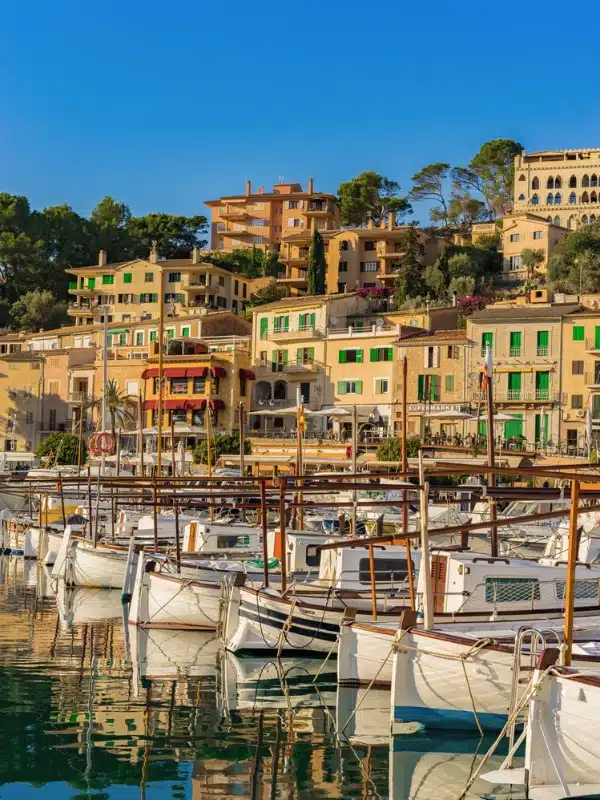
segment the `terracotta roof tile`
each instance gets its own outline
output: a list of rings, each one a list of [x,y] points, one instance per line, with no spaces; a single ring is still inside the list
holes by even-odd
[[[422,335],[411,337],[406,340],[402,338],[398,340],[398,344],[405,345],[447,343],[456,343],[460,342],[465,343],[469,341],[465,329],[454,329],[452,330],[439,330]]]

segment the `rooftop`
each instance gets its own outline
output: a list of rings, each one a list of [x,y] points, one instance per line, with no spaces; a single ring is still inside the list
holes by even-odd
[[[425,345],[444,343],[461,343],[465,344],[469,341],[465,329],[453,329],[451,330],[439,330],[418,335],[405,340],[401,337],[398,341],[402,346],[406,345],[410,346],[415,345],[427,344]]]
[[[542,319],[557,320],[565,316],[584,313],[585,309],[579,304],[526,304],[520,305],[498,307],[490,306],[483,310],[474,312],[469,319],[473,322],[479,323],[512,321],[518,319],[524,321],[533,321]]]
[[[300,308],[306,306],[313,306],[334,299],[355,296],[355,293],[342,293],[323,295],[305,295],[301,297],[289,297],[253,308],[253,312],[260,313],[267,310],[271,310],[281,308]]]

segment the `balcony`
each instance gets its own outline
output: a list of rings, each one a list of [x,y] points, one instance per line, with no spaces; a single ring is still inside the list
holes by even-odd
[[[403,252],[403,248],[394,244],[390,246],[385,242],[378,242],[376,249],[377,257],[385,259],[399,259]]]
[[[307,268],[309,261],[309,257],[308,253],[304,254],[300,252],[299,254],[284,256],[280,256],[280,261],[285,264],[291,267],[303,267]]]
[[[333,213],[333,209],[325,202],[309,201],[307,209],[305,211],[306,216],[326,216],[329,214]]]
[[[67,314],[71,316],[90,315],[94,314],[97,308],[97,304],[93,305],[90,304],[72,303],[67,306]]]
[[[513,357],[520,357],[522,352],[522,348],[520,346],[516,346],[514,347],[510,347],[510,356]]]
[[[295,328],[283,329],[270,329],[263,338],[272,341],[280,341],[282,342],[298,340],[310,340],[323,339],[327,332],[322,328],[306,326],[299,326]]]
[[[587,351],[592,352],[600,353],[600,342],[596,342],[596,340],[592,339],[586,338],[585,343],[585,347]]]
[[[549,347],[537,347],[536,353],[537,357],[548,357],[549,355]]]
[[[70,403],[80,404],[93,402],[94,398],[93,394],[87,391],[76,391],[74,392],[70,392],[68,396]]]
[[[218,214],[220,218],[231,220],[247,219],[250,216],[245,207],[227,207],[227,208],[220,210]]]
[[[585,385],[591,387],[597,388],[600,387],[600,371],[594,372],[585,373]]]
[[[523,389],[519,390],[515,390],[493,391],[493,398],[494,403],[549,403],[563,402],[564,398],[558,390],[550,389]],[[472,401],[476,403],[485,401],[486,393],[481,391],[473,391]]]
[[[241,238],[252,237],[255,235],[252,231],[245,227],[241,227],[237,229],[225,229],[217,230],[218,235],[226,237]]]
[[[307,376],[315,375],[323,371],[324,367],[324,363],[315,361],[311,362],[294,360],[284,364],[276,364],[276,369],[273,371],[273,363],[269,361],[260,361],[255,364],[254,370],[258,378],[262,378],[281,373],[294,373]]]

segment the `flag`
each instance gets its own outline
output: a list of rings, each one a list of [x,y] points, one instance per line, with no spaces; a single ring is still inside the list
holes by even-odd
[[[484,360],[482,369],[483,375],[483,379],[491,380],[492,375],[493,371],[492,354],[491,348],[489,344],[486,347],[484,356]]]

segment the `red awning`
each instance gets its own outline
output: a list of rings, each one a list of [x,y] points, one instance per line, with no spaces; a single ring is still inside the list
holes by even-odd
[[[187,377],[200,377],[205,378],[208,372],[208,367],[193,367],[187,369]]]
[[[240,377],[250,380],[254,380],[256,379],[255,374],[252,370],[246,369],[241,367],[239,371]]]
[[[166,399],[163,404],[165,409],[170,410],[184,410],[186,406],[186,399]]]
[[[197,410],[203,410],[206,406],[206,399],[194,399],[186,401],[186,408]]]
[[[149,378],[158,377],[159,373],[159,372],[158,368],[148,368],[143,371],[141,376],[144,380]]]
[[[213,410],[225,409],[225,403],[223,400],[219,399],[215,399],[210,401],[210,408]]]
[[[156,410],[158,401],[156,400],[147,400],[143,402],[143,409],[146,410]]]
[[[227,375],[226,371],[223,367],[213,366],[212,365],[211,370],[212,374],[214,378],[223,378]]]
[[[164,369],[164,376],[171,378],[182,378],[186,377],[188,370],[184,367],[168,367]]]

